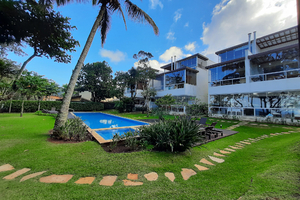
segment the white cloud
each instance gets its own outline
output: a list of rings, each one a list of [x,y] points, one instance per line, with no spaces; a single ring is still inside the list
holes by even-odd
[[[181,13],[183,9],[177,9],[179,10],[175,11],[174,16],[175,14],[174,19],[175,23],[176,22],[181,18],[182,14]]]
[[[219,50],[248,41],[248,33],[255,31],[257,31],[257,37],[269,34],[287,28],[297,25],[296,0],[249,0],[245,1],[237,0],[223,0],[215,6],[210,24],[203,24],[203,31],[201,39],[205,45],[208,45],[208,48],[204,50],[204,54],[215,61],[218,60],[214,53]]]
[[[167,34],[166,38],[169,40],[173,40],[172,41],[176,40],[175,36],[174,38],[175,32],[169,31]]]
[[[163,72],[163,69],[162,71],[161,66],[163,66],[167,64],[167,63],[160,62],[156,60],[149,60],[149,66],[154,69],[159,70],[159,72]],[[135,69],[138,65],[138,61],[134,63],[134,64]]]
[[[116,52],[104,49],[101,49],[99,52],[99,54],[103,57],[109,58],[111,62],[113,62],[117,63],[121,61],[125,60],[126,54],[118,50],[114,51]]]
[[[189,22],[186,22],[184,26],[185,27],[189,27]]]
[[[196,44],[196,42],[191,42],[193,43],[190,43],[186,45],[185,45],[184,49],[185,47],[185,50],[192,52],[195,52]]]
[[[150,8],[152,9],[156,9],[157,5],[158,6],[162,9],[163,9],[163,5],[161,1],[159,0],[150,0],[150,5],[151,3]]]
[[[172,57],[176,56],[176,60],[178,60],[186,56],[183,52],[181,48],[174,46],[170,48],[165,51],[159,58],[161,60],[165,62],[170,62],[171,58]]]

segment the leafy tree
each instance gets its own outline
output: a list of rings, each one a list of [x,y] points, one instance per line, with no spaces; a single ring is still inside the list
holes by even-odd
[[[153,27],[155,34],[158,34],[158,28],[152,18],[136,5],[129,0],[102,0],[100,1],[92,1],[93,5],[100,5],[100,10],[98,16],[97,16],[82,52],[73,72],[71,77],[66,96],[63,100],[63,103],[61,109],[55,122],[54,132],[54,136],[61,134],[59,130],[59,127],[63,126],[67,119],[69,105],[71,100],[71,96],[73,92],[81,69],[92,42],[98,28],[100,29],[102,47],[104,43],[109,29],[110,28],[111,16],[114,12],[119,12],[122,16],[126,27],[125,19],[121,5],[121,1],[126,7],[126,10],[129,17],[130,17],[135,21],[145,23],[145,22],[149,24]],[[71,1],[63,0],[59,4],[65,4]]]
[[[24,71],[21,76],[20,79],[17,80],[15,85],[18,92],[20,93],[23,100],[22,102],[22,106],[20,116],[21,118],[23,114],[24,100],[26,96],[27,100],[29,100],[32,96],[37,95],[43,95],[46,89],[45,87],[48,83],[47,79],[42,78],[42,76],[32,72]]]
[[[70,25],[69,20],[71,19],[61,16],[59,12],[55,12],[51,7],[45,7],[32,0],[24,1],[26,2],[18,1],[0,0],[0,16],[1,20],[0,27],[0,43],[3,43],[7,45],[11,43],[16,44],[23,42],[33,48],[34,52],[23,64],[16,78],[17,79],[20,77],[26,66],[35,56],[41,57],[44,56],[48,58],[54,58],[55,62],[69,63],[72,57],[66,53],[75,51],[75,47],[79,44],[71,35],[71,30],[76,27]]]
[[[0,100],[3,100],[9,98],[13,95],[14,92],[11,90],[10,83],[11,81],[17,73],[19,69],[19,65],[18,67],[15,62],[5,58],[0,58]],[[8,94],[10,95],[7,95]]]
[[[166,95],[160,98],[155,101],[155,104],[160,107],[163,106],[169,106],[173,105],[176,101],[174,97],[173,98],[171,94],[167,94],[169,95]]]
[[[148,87],[140,94],[142,94],[145,100],[145,102],[143,106],[143,108],[146,104],[147,110],[147,117],[149,117],[149,106],[151,99],[151,97],[155,97],[155,96],[157,93],[155,89],[154,88],[150,88]]]
[[[104,62],[98,62],[90,64],[89,63],[83,66],[78,78],[77,84],[79,89],[79,91],[87,91],[91,92],[92,96],[92,101],[95,102],[100,102],[100,101],[105,99],[106,98],[111,98],[113,93],[114,87],[113,80],[113,76],[111,75],[112,71],[111,67],[109,66],[107,62],[103,61]]]
[[[127,89],[128,84],[129,76],[128,72],[117,71],[115,74],[115,78],[113,80],[114,86],[115,84],[114,96],[120,99],[124,96],[125,90],[126,89]]]

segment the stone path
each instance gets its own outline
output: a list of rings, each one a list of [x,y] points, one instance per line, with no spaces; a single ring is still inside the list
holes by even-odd
[[[248,124],[248,122],[241,122],[235,125],[232,125],[232,126],[225,128],[228,130],[232,130],[240,126],[242,126]]]
[[[224,150],[219,150],[220,153],[213,152],[213,156],[207,155],[207,158],[202,158],[199,162],[203,164],[204,166],[196,164],[194,166],[199,172],[209,170],[211,169],[208,167],[213,167],[224,162],[227,156],[231,156],[229,154],[239,151],[244,148],[251,144],[266,138],[275,137],[282,135],[288,135],[296,132],[296,131],[285,131],[287,132],[275,133],[271,133],[268,135],[263,135],[259,137],[255,138],[249,138],[238,142],[234,145],[229,145],[228,148],[224,148]],[[42,177],[39,180],[40,182],[45,183],[67,183],[72,179],[74,175],[66,174],[68,175],[57,175],[53,174],[48,176]],[[126,186],[140,186],[144,184],[143,182],[139,181],[139,174],[135,174],[129,173],[126,180],[122,180],[125,187]],[[5,180],[14,180],[18,177],[23,175],[32,169],[26,168],[22,168],[2,178]],[[114,185],[118,177],[119,176],[104,176],[98,185],[102,186],[106,186],[110,187]],[[187,180],[191,177],[197,174],[193,169],[187,168],[181,168],[181,175],[183,180]],[[82,177],[73,183],[78,184],[92,184],[96,177]],[[26,175],[20,179],[20,183],[27,180],[42,175],[48,171],[41,171]],[[143,175],[143,177],[148,181],[158,181],[159,175],[155,172],[151,172]],[[9,164],[5,164],[0,167],[0,173],[15,170],[13,166]],[[176,178],[173,172],[165,172],[164,175],[172,182],[174,182]],[[241,122],[237,125],[245,124],[248,122]],[[297,128],[298,132],[300,132],[300,129]],[[235,127],[238,127],[236,124]]]

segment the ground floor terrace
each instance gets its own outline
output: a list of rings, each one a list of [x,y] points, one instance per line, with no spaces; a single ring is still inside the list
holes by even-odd
[[[298,91],[284,91],[270,92],[250,93],[230,94],[214,95],[210,95],[209,102],[209,110],[210,114],[215,115],[230,115],[234,116],[255,117],[263,117],[284,118],[300,120],[300,90]]]

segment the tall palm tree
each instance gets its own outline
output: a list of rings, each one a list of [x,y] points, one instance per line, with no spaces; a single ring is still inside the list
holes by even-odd
[[[110,25],[111,20],[111,16],[114,12],[118,12],[122,15],[126,28],[126,22],[124,14],[120,2],[122,2],[127,12],[127,15],[133,20],[142,23],[146,23],[150,24],[153,28],[155,34],[158,35],[159,31],[155,23],[150,16],[141,9],[136,5],[129,0],[92,0],[92,5],[100,5],[100,10],[98,15],[94,23],[85,45],[77,63],[70,79],[67,91],[63,100],[62,106],[55,122],[54,131],[54,137],[60,137],[60,127],[64,125],[67,120],[68,112],[72,94],[74,90],[77,79],[83,65],[88,52],[91,45],[96,32],[99,27],[101,34],[101,41],[102,47],[105,42],[106,38]],[[57,5],[62,5],[67,3],[71,0],[57,0]]]

